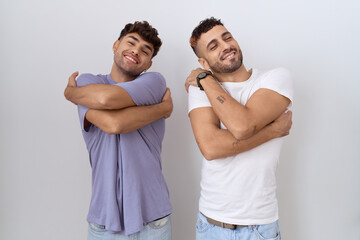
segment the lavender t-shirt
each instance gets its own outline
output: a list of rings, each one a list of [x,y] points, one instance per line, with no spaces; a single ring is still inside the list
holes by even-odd
[[[90,109],[78,104],[78,111],[83,135],[89,154],[92,171],[92,196],[87,221],[105,226],[107,230],[127,235],[140,231],[144,224],[170,214],[172,210],[169,200],[169,195],[167,186],[161,170],[161,146],[165,129],[165,122],[163,118],[134,131],[128,133],[111,135],[107,134],[93,124],[88,129],[84,129],[85,114]],[[123,83],[115,83],[109,75],[101,75],[83,74],[77,78],[77,85],[82,86],[90,84],[107,84],[116,85],[125,89],[137,105],[150,105],[160,103],[166,88],[165,80],[160,73],[150,72],[141,75],[132,81]]]

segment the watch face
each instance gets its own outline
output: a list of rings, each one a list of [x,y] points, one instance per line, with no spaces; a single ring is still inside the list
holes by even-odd
[[[204,78],[208,75],[207,74],[206,72],[203,72],[199,74],[198,77],[200,79]]]

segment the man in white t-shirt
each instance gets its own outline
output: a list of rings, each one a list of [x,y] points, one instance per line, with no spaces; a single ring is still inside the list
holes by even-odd
[[[283,68],[279,68],[268,71],[262,71],[255,69],[248,70],[244,67],[242,52],[237,42],[229,31],[223,25],[220,20],[210,18],[202,21],[194,30],[190,39],[190,43],[203,69],[198,68],[192,71],[186,81],[185,86],[189,93],[189,115],[196,140],[200,150],[204,157],[202,166],[201,191],[196,236],[197,240],[258,239],[281,239],[278,221],[278,208],[276,194],[276,174],[283,137],[289,134],[291,126],[291,111],[286,111],[292,102],[293,94],[293,88],[289,72]]]

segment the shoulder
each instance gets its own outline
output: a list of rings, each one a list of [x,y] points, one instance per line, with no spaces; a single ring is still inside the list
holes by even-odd
[[[188,113],[192,110],[196,108],[205,107],[211,107],[211,104],[205,92],[200,90],[198,87],[190,86],[189,85],[188,100]]]
[[[274,68],[274,69],[262,72],[263,77],[266,78],[285,78],[291,80],[291,72],[287,69],[283,67],[277,67],[279,68]]]
[[[135,79],[137,81],[155,82],[157,82],[158,84],[162,84],[166,85],[166,83],[165,79],[161,73],[157,72],[147,72],[142,74]]]
[[[200,90],[200,89],[201,88],[197,87],[190,85],[189,88],[189,93],[188,91],[189,97],[190,98],[206,98],[207,100],[207,96],[205,92],[205,91]]]
[[[290,71],[288,69],[281,67],[277,68],[275,68],[271,70],[265,71],[257,70],[256,79],[257,77],[256,81],[260,83],[262,85],[274,85],[272,84],[279,85],[287,85],[292,84],[292,79]]]
[[[100,74],[96,75],[89,73],[84,73],[79,76],[76,81],[77,81],[77,86],[81,87],[89,84],[106,84],[106,76]]]
[[[293,84],[291,74],[289,70],[285,68],[281,67],[282,68],[276,68],[269,71],[264,72],[262,77],[260,81],[260,88],[267,88],[271,90],[275,91],[282,95],[283,95],[288,98],[292,101],[294,93],[293,92]]]

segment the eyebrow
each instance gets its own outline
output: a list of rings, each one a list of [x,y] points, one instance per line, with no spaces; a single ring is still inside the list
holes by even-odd
[[[140,40],[134,36],[133,37],[132,35],[128,37],[130,38],[136,41],[136,42],[140,42]],[[152,53],[153,49],[147,44],[144,44],[146,48],[148,48]]]
[[[214,39],[212,40],[208,43],[206,48],[208,49],[212,43],[213,44],[214,42],[218,42],[216,41],[218,40]],[[227,31],[227,32],[222,33],[221,35],[222,39],[225,35],[230,34],[231,34],[231,33]]]
[[[212,44],[218,41],[215,39],[214,39],[212,40],[208,43],[206,48],[208,49],[210,46]]]
[[[230,34],[232,33],[229,32],[225,32],[221,35],[222,39],[225,35]]]

